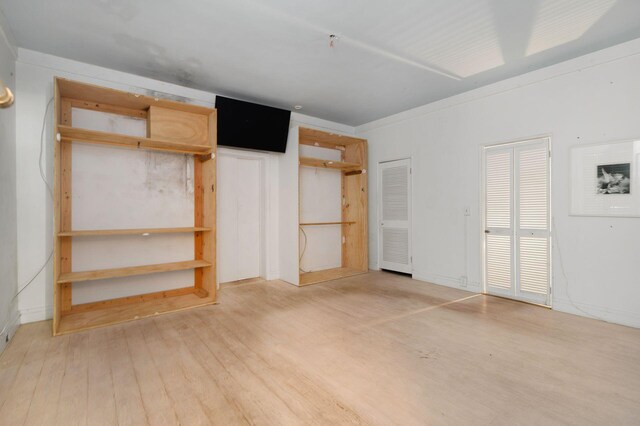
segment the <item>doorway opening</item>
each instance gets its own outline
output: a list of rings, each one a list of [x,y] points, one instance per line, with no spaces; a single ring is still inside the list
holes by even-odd
[[[483,179],[483,221],[484,289],[485,293],[548,306],[551,306],[551,291],[550,192],[550,141],[547,137],[505,144],[485,146],[482,153]]]
[[[411,159],[403,159],[378,163],[378,216],[379,220],[378,233],[378,246],[379,268],[386,270],[408,274],[412,274],[411,221]]]

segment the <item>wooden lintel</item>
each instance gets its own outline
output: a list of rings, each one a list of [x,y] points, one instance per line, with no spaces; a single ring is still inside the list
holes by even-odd
[[[72,108],[76,108],[96,111],[127,116],[142,119],[146,119],[149,113],[145,110],[129,108],[108,104],[104,103],[87,101],[86,100],[70,99],[64,98],[63,101],[67,99],[70,103]]]

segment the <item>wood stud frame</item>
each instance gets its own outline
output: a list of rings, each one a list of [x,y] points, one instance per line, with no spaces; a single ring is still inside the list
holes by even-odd
[[[298,137],[299,144],[321,148],[337,150],[341,152],[341,161],[332,161],[300,156],[299,161],[300,167],[317,167],[333,169],[342,174],[341,185],[342,201],[342,220],[338,222],[321,222],[307,223],[301,222],[299,226],[341,225],[343,238],[341,267],[325,270],[309,272],[300,274],[299,286],[303,286],[364,273],[368,272],[368,196],[367,173],[367,140],[348,136],[330,133],[318,130],[300,127]]]
[[[54,138],[54,293],[53,334],[58,335],[183,309],[216,303],[216,229],[215,225],[217,121],[215,109],[208,108],[109,89],[59,78],[54,78],[55,133]],[[194,195],[194,224],[192,228],[118,229],[114,230],[72,230],[72,169],[72,146],[73,142],[103,144],[132,149],[142,149],[193,155],[195,188]],[[78,272],[73,271],[72,258],[73,238],[94,235],[110,236],[158,233],[186,233],[194,233],[194,257],[192,261]],[[179,270],[194,269],[194,285],[191,287],[77,305],[73,305],[73,284],[77,282]],[[147,119],[147,139],[74,128],[72,121],[72,107]]]

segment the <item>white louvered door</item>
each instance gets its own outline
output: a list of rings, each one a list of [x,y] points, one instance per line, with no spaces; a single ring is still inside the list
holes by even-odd
[[[411,254],[411,234],[410,230],[411,222],[411,165],[409,159],[379,163],[378,195],[379,203],[379,258],[380,268],[399,272],[412,273]]]
[[[486,148],[484,153],[485,233],[485,286],[488,293],[515,298],[521,300],[550,305],[550,293],[549,170],[549,139],[539,139],[520,143]]]

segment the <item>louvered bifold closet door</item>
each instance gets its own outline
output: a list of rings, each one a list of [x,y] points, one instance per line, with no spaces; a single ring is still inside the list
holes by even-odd
[[[512,164],[513,148],[488,148],[485,153],[485,280],[488,292],[499,295],[512,296],[514,292],[513,235],[513,175]]]
[[[379,163],[379,205],[380,229],[379,238],[380,268],[405,273],[411,273],[412,269],[411,262],[411,238],[410,225],[411,221],[410,160],[406,159]]]
[[[514,149],[516,186],[515,199],[517,205],[516,212],[516,255],[517,265],[516,298],[542,304],[549,304],[550,263],[549,256],[550,235],[549,230],[549,148],[547,138],[517,145]]]

